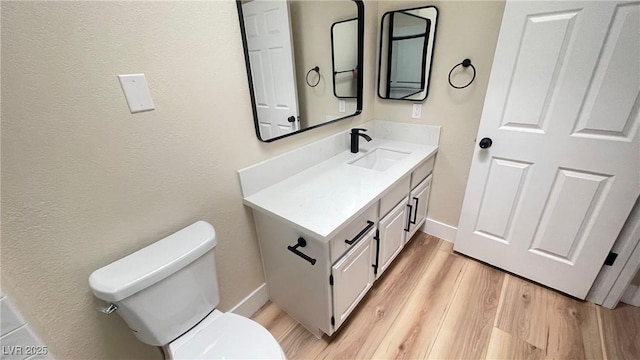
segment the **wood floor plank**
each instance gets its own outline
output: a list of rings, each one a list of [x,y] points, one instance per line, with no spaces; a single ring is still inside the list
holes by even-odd
[[[537,347],[515,336],[494,326],[489,342],[486,359],[495,360],[499,359],[514,360],[540,360],[545,359],[545,350]]]
[[[547,335],[547,310],[549,297],[548,290],[543,288],[538,285],[511,275],[506,275],[505,280],[504,293],[502,294],[501,303],[496,319],[496,327],[540,349],[546,349]]]
[[[585,320],[581,327],[581,332],[585,354],[585,358],[597,360],[606,360],[604,350],[602,344],[602,338],[599,326],[599,319],[598,306],[592,303],[587,302],[583,302],[583,307],[589,310],[585,311]],[[568,298],[568,299],[573,301],[572,299]]]
[[[292,329],[298,325],[298,323],[276,305],[270,302],[268,302],[251,318],[260,324],[264,327],[280,342]]]
[[[431,359],[480,359],[486,356],[489,340],[492,330],[504,277],[504,273],[498,270],[474,261],[469,261],[463,274],[457,291],[440,328],[433,347],[428,356]]]
[[[545,289],[550,296],[547,316],[548,322],[548,339],[546,349],[548,359],[602,359],[603,355],[598,327],[597,311],[595,305],[577,300],[549,289]]]
[[[600,313],[602,322],[604,345],[608,360],[623,360],[640,359],[640,308],[631,306],[623,303],[619,303],[616,309],[611,310],[604,308],[600,308]]]
[[[449,241],[441,241],[440,244],[439,250],[444,251],[449,253],[453,253],[453,243]]]
[[[288,359],[313,359],[318,358],[320,353],[325,349],[332,340],[333,339],[325,335],[320,339],[316,338],[312,333],[307,330],[301,325],[297,325],[279,342]]]
[[[463,271],[465,259],[458,255],[452,253],[446,247],[435,255],[425,273],[420,279],[410,297],[404,305],[402,310],[392,325],[394,331],[390,331],[382,340],[372,358],[379,359],[412,359],[425,358],[434,343],[437,333],[438,327],[433,325],[441,322],[452,299],[454,294],[453,290]]]
[[[330,359],[370,359],[381,341],[385,336],[410,295],[419,279],[431,262],[440,245],[441,240],[418,231],[418,236],[414,237],[402,252],[403,256],[397,260],[377,282],[347,322],[342,327],[337,334],[333,335],[331,341],[321,354],[319,358]]]

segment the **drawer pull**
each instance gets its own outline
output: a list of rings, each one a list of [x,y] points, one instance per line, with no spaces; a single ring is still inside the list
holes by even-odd
[[[361,231],[351,240],[346,239],[345,241],[348,245],[352,245],[353,244],[359,240],[374,226],[374,222],[370,221],[366,221],[368,225]]]
[[[409,212],[407,220],[407,225],[405,229],[404,230],[405,232],[409,232],[410,231],[411,217],[413,210],[413,206],[409,204],[407,204],[408,209],[409,207]]]
[[[287,249],[291,251],[295,254],[299,256],[313,265],[315,265],[316,259],[314,259],[303,253],[298,250],[298,247],[304,247],[308,244],[307,243],[305,239],[301,237],[299,237],[295,246],[287,246]]]
[[[409,222],[411,222],[411,224],[416,224],[418,208],[419,200],[419,198],[415,197],[413,197],[413,199],[415,202],[415,211],[413,215],[413,220]]]

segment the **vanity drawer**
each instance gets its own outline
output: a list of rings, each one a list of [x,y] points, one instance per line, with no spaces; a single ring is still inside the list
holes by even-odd
[[[432,172],[433,169],[435,156],[431,156],[430,158],[416,168],[413,172],[411,176],[411,182],[410,189],[413,189]]]
[[[403,198],[405,198],[411,189],[409,185],[410,185],[410,176],[406,176],[401,180],[381,197],[380,201],[380,205],[379,212],[381,218],[388,214]]]
[[[377,210],[377,203],[375,203],[353,221],[343,230],[330,241],[330,246],[331,262],[332,264],[339,260],[342,256],[373,229],[377,226],[378,215]]]

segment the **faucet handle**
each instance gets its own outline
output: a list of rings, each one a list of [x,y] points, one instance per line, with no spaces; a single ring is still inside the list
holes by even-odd
[[[365,132],[367,131],[367,129],[361,128],[352,128],[351,131],[352,134],[356,134],[360,132],[360,131]]]

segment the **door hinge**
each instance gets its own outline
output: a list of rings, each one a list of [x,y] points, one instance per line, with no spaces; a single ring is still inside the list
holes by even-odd
[[[332,287],[334,283],[333,275],[330,275],[329,282],[329,283]]]
[[[617,253],[609,252],[609,253],[605,260],[604,265],[611,266],[613,265],[618,255]]]
[[[332,315],[331,320],[331,325],[334,326],[335,326],[335,319]]]

